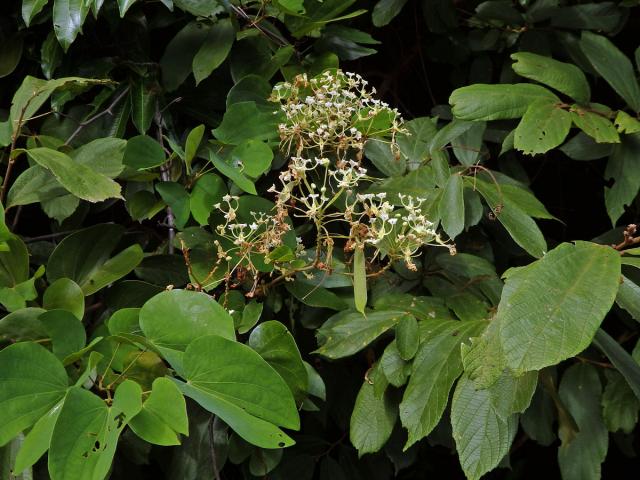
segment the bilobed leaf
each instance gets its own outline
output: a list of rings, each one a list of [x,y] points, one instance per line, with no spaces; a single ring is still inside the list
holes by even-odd
[[[180,361],[181,355],[190,343],[198,338],[208,335],[217,335],[229,339],[235,339],[235,333],[233,319],[212,297],[200,292],[174,289],[170,291],[165,291],[151,298],[143,305],[139,315],[140,326],[145,335],[170,362]]]
[[[572,64],[561,62],[548,57],[528,52],[520,52],[510,55],[515,62],[512,66],[513,70],[520,76],[542,83],[563,93],[581,103],[587,103],[590,98],[590,87],[585,75],[579,68]]]
[[[565,110],[554,101],[543,99],[532,102],[527,109],[515,131],[514,142],[514,147],[526,154],[532,155],[544,153],[558,146],[563,143],[571,128],[572,118],[569,112]]]
[[[512,415],[505,419],[498,415],[491,401],[491,393],[487,390],[476,390],[473,381],[464,375],[458,382],[453,396],[451,412],[451,422],[453,434],[461,465],[468,479],[477,480],[486,473],[494,469],[508,452],[517,430],[517,417]]]
[[[186,405],[184,397],[174,382],[166,378],[161,377],[154,380],[150,395],[142,405],[141,411],[129,421],[129,425],[136,435],[148,442],[158,445],[176,445],[180,444],[179,434],[188,435],[189,431]]]
[[[80,33],[89,8],[87,0],[55,0],[53,7],[53,23],[55,34],[64,50],[66,52],[77,36]]]
[[[65,189],[80,199],[95,203],[111,198],[122,198],[120,194],[120,185],[104,175],[93,170],[87,166],[76,163],[67,154],[48,148],[41,147],[27,150],[27,153],[31,159],[51,172]]]
[[[640,186],[640,168],[637,166],[640,161],[640,134],[624,135],[621,144],[615,146],[607,164],[605,172],[605,179],[614,179],[614,184],[610,187],[605,187],[605,203],[609,217],[614,225],[615,225],[624,212],[626,206],[631,204],[638,193]]]
[[[98,396],[79,387],[72,387],[67,394],[53,432],[48,459],[48,466],[51,477],[57,480],[71,480],[81,478],[89,480],[103,480],[109,472],[120,434],[127,424],[141,409],[141,387],[134,382],[127,380],[117,387],[111,408]]]
[[[53,431],[64,401],[64,398],[55,405],[35,423],[33,427],[25,437],[22,445],[16,457],[15,463],[13,467],[14,471],[21,472],[35,464],[40,458],[49,448]]]
[[[217,68],[221,65],[228,55],[235,39],[235,31],[230,18],[224,18],[219,20],[209,29],[203,43],[193,58],[192,68],[197,85],[206,78]]]
[[[328,358],[335,359],[345,357],[357,352],[364,348],[385,332],[390,329],[398,322],[405,312],[392,310],[385,311],[368,312],[366,317],[359,312],[351,311],[343,311],[329,318],[316,332],[320,346],[315,352]]]
[[[298,404],[303,400],[306,395],[308,384],[308,376],[299,351],[294,338],[284,325],[277,321],[268,321],[260,324],[251,332],[248,343],[257,353],[273,367],[288,385]]]
[[[241,172],[252,178],[256,178],[269,170],[274,156],[270,147],[264,142],[252,139],[248,139],[239,144],[231,151],[230,156],[233,163],[239,162],[241,165]]]
[[[543,100],[550,104],[553,104],[560,101],[557,96],[544,87],[532,84],[498,84],[494,85],[484,84],[476,84],[457,89],[451,94],[449,102],[452,107],[452,114],[457,118],[465,120],[493,120],[518,118],[522,117],[533,102]]]
[[[350,421],[350,441],[357,450],[360,457],[367,453],[374,453],[380,450],[390,437],[398,415],[397,405],[386,391],[382,396],[376,396],[374,386],[381,373],[372,374],[371,379],[365,379],[357,396]],[[374,367],[372,372],[378,371]]]
[[[63,366],[55,356],[39,344],[26,342],[11,345],[0,351],[0,445],[4,445],[20,432],[32,425],[62,399],[68,387],[68,378]]]
[[[221,411],[210,410],[218,415],[234,429],[234,415],[227,412],[226,403],[230,404],[253,416],[275,425],[293,429],[299,429],[299,419],[293,396],[288,386],[280,376],[261,356],[246,345],[215,335],[209,335],[198,338],[189,344],[184,354],[184,375],[190,387],[196,390],[212,403],[203,406],[208,409],[218,403]],[[253,442],[243,432],[236,430],[246,440]],[[191,397],[190,391],[182,391]],[[193,399],[202,404],[198,398]]]
[[[449,177],[440,200],[439,207],[439,213],[444,231],[448,234],[451,239],[455,239],[464,229],[465,217],[464,190],[464,184],[462,176],[454,174]]]
[[[564,243],[552,250],[539,260],[510,274],[507,278],[497,313],[501,323],[500,338],[507,363],[516,373],[539,369],[558,363],[579,353],[590,344],[596,331],[615,299],[620,275],[620,254],[609,247],[586,242],[577,242],[573,244]],[[590,302],[584,302],[584,298],[589,298]]]
[[[110,258],[111,254],[118,244],[124,232],[122,226],[110,224],[100,224],[79,231],[67,236],[56,248],[49,258],[47,266],[47,277],[50,283],[61,278],[68,278],[76,282],[81,288],[86,296],[92,294],[129,273],[139,264],[143,257],[142,248],[136,244],[129,247]]]
[[[582,34],[580,42],[580,48],[593,67],[627,103],[636,112],[640,111],[640,89],[631,62],[610,40],[603,36],[585,30]]]
[[[353,256],[353,274],[354,296],[356,310],[365,315],[365,310],[367,302],[367,292],[366,269],[364,247],[362,246],[356,246]]]
[[[478,190],[493,211],[497,219],[505,228],[515,242],[531,255],[538,258],[543,256],[547,249],[546,241],[535,221],[520,208],[516,203],[512,202],[508,196],[502,195],[496,186],[478,179],[470,179],[467,185]]]
[[[386,25],[394,18],[398,15],[408,0],[378,0],[372,11],[372,21],[375,27],[380,27]]]
[[[51,340],[53,353],[62,361],[68,356],[79,351],[85,346],[86,340],[86,332],[83,325],[80,320],[71,313],[65,310],[51,310],[41,314],[38,318]]]
[[[559,396],[575,421],[579,430],[569,443],[564,441],[558,450],[558,460],[563,480],[597,480],[601,478],[601,464],[606,457],[608,446],[608,433],[602,418],[601,400],[602,389],[598,373],[593,366],[586,364],[575,364],[565,372],[559,385]]]
[[[404,449],[409,447],[430,433],[439,421],[447,405],[450,391],[455,381],[462,372],[462,363],[460,355],[460,344],[472,336],[478,335],[486,326],[487,322],[477,321],[460,322],[452,320],[438,321],[433,321],[428,322],[434,327],[430,330],[428,337],[421,339],[421,344],[414,360],[411,376],[400,406],[400,416],[402,424],[408,431],[408,439]]]

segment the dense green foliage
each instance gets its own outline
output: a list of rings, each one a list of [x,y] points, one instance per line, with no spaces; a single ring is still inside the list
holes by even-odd
[[[571,0],[377,0],[21,0],[0,5],[0,308],[0,479],[101,480],[105,478],[367,480],[439,478],[528,478],[531,472],[565,480],[596,480],[634,461],[640,397],[640,233],[634,223],[640,211],[640,100],[637,1],[580,2]]]

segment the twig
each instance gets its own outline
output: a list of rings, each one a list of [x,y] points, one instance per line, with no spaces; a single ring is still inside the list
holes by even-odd
[[[131,87],[127,86],[113,101],[106,109],[99,113],[80,123],[74,132],[69,136],[65,142],[65,145],[69,145],[72,140],[87,126],[107,114],[114,115],[112,110],[129,91]]]

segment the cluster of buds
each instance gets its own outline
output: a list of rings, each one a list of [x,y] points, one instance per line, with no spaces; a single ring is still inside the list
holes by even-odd
[[[395,139],[397,134],[404,132],[402,127],[403,121],[397,109],[391,109],[386,103],[374,98],[375,88],[367,89],[367,81],[357,74],[338,71],[327,71],[318,77],[310,78],[305,74],[298,75],[292,82],[285,82],[275,86],[270,100],[281,104],[281,110],[287,119],[278,126],[283,150],[288,154],[295,153],[298,157],[306,150],[313,150],[322,155],[327,151],[342,158],[350,151],[355,151],[361,157],[367,138],[389,139],[392,146],[396,146]]]

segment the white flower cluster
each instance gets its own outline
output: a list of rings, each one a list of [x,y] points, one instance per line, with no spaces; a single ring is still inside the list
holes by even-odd
[[[357,74],[339,71],[327,71],[318,77],[310,78],[305,74],[299,75],[291,82],[282,83],[275,86],[271,100],[280,103],[286,120],[278,126],[284,150],[289,154],[293,151],[299,157],[304,150],[316,150],[320,155],[328,151],[335,153],[340,157],[352,149],[361,153],[367,138],[374,136],[378,138],[389,138],[394,146],[396,134],[402,131],[402,119],[397,109],[391,109],[386,103],[374,98],[375,88],[367,89],[367,81]]]

